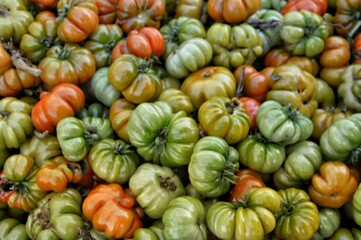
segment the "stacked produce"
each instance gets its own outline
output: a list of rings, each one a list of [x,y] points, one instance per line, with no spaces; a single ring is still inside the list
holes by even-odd
[[[80,239],[189,240],[222,239],[226,240],[299,239],[361,239],[361,0],[69,0],[0,0],[0,239]]]

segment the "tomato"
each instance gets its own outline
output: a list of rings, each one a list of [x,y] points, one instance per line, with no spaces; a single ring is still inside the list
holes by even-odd
[[[273,9],[279,11],[286,5],[288,1],[286,0],[262,0],[261,3],[261,9]]]
[[[207,136],[200,139],[195,146],[188,168],[189,179],[192,185],[198,192],[207,197],[212,198],[218,197],[226,193],[230,189],[231,183],[235,181],[236,178],[235,173],[239,170],[238,154],[237,150],[229,145],[223,138],[211,136]]]
[[[184,42],[169,55],[165,62],[165,66],[168,73],[172,76],[179,79],[186,77],[191,73],[195,72],[209,64],[213,56],[213,52],[211,44],[206,40],[202,38],[192,38]]]
[[[353,37],[360,25],[359,24],[359,13],[361,9],[361,2],[358,0],[346,0],[344,1],[337,1],[336,4],[336,12],[334,18],[334,23],[335,23],[341,26],[336,26],[336,29],[339,34],[345,37]]]
[[[108,138],[106,138],[101,140],[93,146],[91,148],[88,157],[90,165],[94,172],[100,179],[104,180],[109,183],[117,183],[122,184],[127,183],[136,170],[139,164],[140,159],[139,158],[132,146],[127,144],[121,140],[115,140]]]
[[[243,106],[239,99],[235,98],[230,99],[225,97],[218,97],[216,96],[203,103],[200,107],[198,111],[198,120],[202,128],[208,136],[215,136],[224,138],[228,144],[234,144],[239,142],[244,139],[248,135],[251,123],[251,119],[248,113]]]
[[[277,171],[282,165],[286,158],[286,150],[284,146],[272,142],[263,137],[259,132],[253,135],[248,135],[248,137],[238,144],[237,149],[240,157],[239,158],[240,163],[258,172],[263,173],[271,173]]]
[[[161,165],[171,167],[183,166],[189,164],[193,149],[199,138],[199,130],[195,120],[187,116],[186,112],[182,111],[175,113],[173,113],[171,106],[162,101],[157,101],[152,103],[142,103],[137,106],[130,116],[127,128],[130,143],[137,148],[137,152],[147,161],[152,161]]]
[[[257,112],[256,117],[257,126],[260,131],[265,138],[271,141],[285,145],[289,145],[300,141],[305,140],[312,134],[313,128],[312,121],[298,110],[292,110],[290,107],[284,106],[277,102],[272,100],[269,100],[262,103]]]
[[[230,70],[224,67],[216,66],[210,66],[199,69],[195,72],[188,75],[184,80],[181,85],[181,90],[189,96],[192,102],[193,106],[197,109],[206,101],[216,96],[221,97],[226,97],[230,98],[234,97],[236,90],[236,80],[234,76]]]
[[[237,89],[236,96],[243,94],[244,96],[252,98],[262,103],[266,98],[267,93],[269,89],[269,82],[267,77],[262,73],[257,71],[253,66],[249,65],[241,65],[233,72],[234,78],[235,76],[236,81],[239,85]]]
[[[194,110],[194,109],[193,105],[189,96],[187,95],[182,91],[178,89],[173,88],[169,88],[164,90],[163,90],[158,99],[158,100],[163,101],[167,103],[171,106],[174,113],[175,113],[182,110],[186,112],[187,114],[191,114]]]
[[[336,88],[339,86],[342,81],[342,75],[348,66],[347,64],[346,66],[331,68],[322,68],[319,75],[321,79],[327,82],[331,87]]]
[[[341,215],[339,210],[338,209],[330,208],[320,208],[319,210],[320,224],[319,228],[315,234],[314,233],[313,239],[323,239],[331,237],[339,228],[341,224]]]
[[[319,206],[324,207],[339,208],[341,207],[352,198],[352,196],[357,189],[358,183],[355,177],[351,173],[348,167],[345,163],[338,161],[333,161],[329,162],[326,162],[322,164],[318,172],[313,175],[311,184],[309,187],[308,192],[311,200]]]
[[[77,183],[81,181],[82,177],[82,170],[80,165],[76,163],[69,162],[62,156],[58,156],[58,157],[43,163],[40,168],[36,175],[36,182],[39,187],[44,190],[47,191],[61,192],[64,191],[69,183]]]
[[[330,240],[334,240],[351,239],[349,240],[359,239],[361,236],[361,232],[359,229],[355,228],[353,228],[349,229],[344,227],[340,227],[334,234],[334,235],[331,236]]]
[[[243,107],[248,113],[251,118],[251,122],[250,131],[252,131],[256,129],[257,127],[256,118],[256,114],[261,103],[253,98],[247,97],[241,97],[239,99],[243,105]]]
[[[109,68],[108,75],[108,79],[111,85],[117,90],[121,92],[125,99],[129,101],[137,104],[149,101],[153,101],[158,98],[162,90],[162,84],[154,69],[150,66],[148,61],[144,59],[131,54],[123,54],[113,62]]]
[[[96,64],[94,56],[89,50],[76,44],[71,44],[69,43],[62,46],[57,45],[50,48],[47,52],[46,57],[41,60],[39,64],[39,67],[42,72],[40,76],[41,79],[50,89],[61,83],[72,83],[77,85],[89,81],[96,70]]]
[[[131,238],[136,230],[141,227],[142,227],[141,216],[134,207],[135,201],[134,197],[127,194],[119,184],[112,183],[110,184],[100,184],[91,190],[85,198],[82,204],[82,211],[86,219],[91,222],[95,230],[102,232],[104,232],[106,238]]]
[[[354,47],[354,57],[353,55],[354,63],[356,64],[360,64],[361,62],[361,33],[360,33],[358,34],[357,34],[355,39],[354,42],[353,49]]]
[[[0,150],[7,148],[19,148],[21,143],[25,142],[28,136],[30,136],[33,131],[33,126],[31,118],[31,106],[24,102],[13,97],[5,97],[0,100],[0,122],[2,130],[0,134]]]
[[[57,33],[60,40],[67,43],[79,43],[87,38],[97,27],[99,23],[98,10],[95,0],[59,0],[57,6],[57,10],[58,14],[57,21],[59,21],[59,25],[57,29]]]
[[[322,154],[319,145],[312,141],[306,141],[308,140],[291,145],[286,148],[286,159],[282,167],[277,170],[272,176],[273,181],[277,189],[285,189],[294,187],[299,188],[306,184],[320,168],[323,162]]]
[[[31,116],[32,122],[34,126],[38,131],[43,132],[47,131],[51,133],[54,133],[56,129],[56,126],[60,120],[66,117],[73,116],[78,113],[84,107],[85,103],[85,97],[83,92],[80,88],[73,84],[68,83],[64,83],[58,85],[49,92],[45,91],[40,94],[40,101],[36,103],[32,110]]]
[[[2,76],[5,72],[13,67],[13,64],[11,56],[6,49],[5,49],[3,44],[0,44],[0,56],[2,60],[0,63],[0,76]]]
[[[207,228],[217,237],[220,239],[263,239],[265,235],[273,231],[276,225],[276,220],[274,215],[281,210],[280,207],[282,205],[280,195],[273,189],[266,187],[259,188],[255,188],[248,191],[244,200],[237,202],[231,202],[219,201],[212,205],[207,212],[206,217]]]
[[[359,158],[358,147],[361,142],[360,135],[358,134],[361,130],[360,119],[361,121],[361,113],[354,113],[349,117],[340,119],[334,122],[321,136],[320,141],[320,145],[322,152],[326,159],[331,160],[337,160],[346,161],[350,160],[355,163],[358,162]]]
[[[166,24],[162,25],[160,31],[164,38],[165,44],[166,45],[165,50],[163,57],[166,60],[169,55],[181,44],[187,40],[194,38],[206,38],[206,31],[204,26],[202,22],[198,19],[189,17],[182,16],[171,20]],[[177,6],[178,9],[182,3],[180,3]],[[186,0],[185,2],[190,0]]]
[[[30,239],[77,239],[78,235],[78,230],[82,230],[85,224],[82,218],[81,211],[82,197],[78,191],[73,188],[67,188],[62,192],[57,193],[55,192],[50,193],[44,197],[37,203],[37,207],[30,213],[26,222],[26,231]]]
[[[25,227],[25,224],[21,223],[18,219],[8,217],[0,221],[0,238],[3,239],[10,239],[27,240],[28,238]]]
[[[286,64],[275,68],[270,77],[269,83],[270,89],[267,94],[266,99],[276,101],[283,105],[290,105],[292,109],[297,109],[303,114],[310,118],[318,106],[318,102],[316,101],[317,87],[317,81],[315,77],[309,73],[303,70],[295,65],[291,64]]]
[[[205,23],[207,19],[208,14],[207,13],[207,2],[203,0],[178,0],[176,1],[175,12],[175,18],[187,17],[192,18],[198,19]]]
[[[281,198],[281,202],[280,211],[276,213],[276,226],[274,230],[274,234],[277,238],[282,239],[294,239],[296,240],[311,239],[318,229],[320,224],[319,212],[316,204],[311,201],[308,195],[304,190],[293,188],[286,188],[288,189],[278,191]]]
[[[326,13],[328,6],[328,4],[326,0],[291,0],[282,8],[281,13],[284,15],[292,11],[299,11],[304,9],[322,16]]]
[[[233,26],[225,23],[219,23],[215,22],[209,27],[207,31],[207,40],[211,45],[213,50],[213,54],[212,63],[217,66],[222,66],[228,68],[228,69],[235,68],[243,64],[252,64],[256,58],[262,54],[262,41],[258,33],[255,28],[250,25],[246,23],[241,24]]]
[[[349,62],[351,57],[351,51],[350,46],[347,40],[344,38],[340,36],[331,36],[325,39],[325,45],[323,51],[320,56],[320,64],[324,67],[328,68],[341,67],[347,65],[348,65]]]
[[[139,30],[144,27],[153,27],[158,29],[160,26],[160,21],[165,11],[165,1],[161,0],[119,0],[118,3],[117,16],[116,23],[122,28],[124,32],[128,33],[132,30]]]
[[[207,236],[205,220],[206,211],[201,201],[195,198],[188,196],[179,196],[181,197],[174,198],[169,204],[167,209],[164,213],[162,217],[163,228],[162,233],[165,239],[206,239]]]
[[[334,106],[335,104],[336,99],[335,92],[333,89],[327,82],[320,78],[316,78],[317,82],[317,87],[316,100],[318,103],[318,109],[322,108],[326,108]],[[316,110],[312,116],[316,114],[317,108]]]
[[[347,108],[354,111],[359,112],[361,111],[361,104],[359,100],[361,92],[360,84],[361,82],[361,64],[354,64],[349,66],[344,70],[344,71],[341,76],[341,81],[337,89],[337,94],[341,97],[342,101]]]
[[[231,187],[230,192],[229,200],[235,202],[237,202],[245,198],[247,193],[250,189],[257,188],[266,187],[266,186],[261,176],[258,172],[251,169],[245,168],[247,169],[242,169],[240,170],[236,173],[237,179],[234,185]]]
[[[183,185],[178,175],[173,172],[173,170],[167,167],[149,163],[144,163],[136,169],[135,173],[130,177],[129,183],[129,187],[132,193],[135,197],[140,206],[144,209],[145,213],[152,219],[157,219],[161,218],[164,213],[167,209],[169,205],[170,201],[178,197],[185,195],[185,190]]]
[[[133,111],[136,107],[136,105],[130,102],[124,98],[119,98],[119,99],[113,102],[110,108],[109,113],[109,119],[111,123],[113,129],[116,133],[120,139],[128,143],[130,143],[127,129],[129,118]]]
[[[123,31],[118,25],[114,24],[99,24],[95,30],[88,36],[84,45],[83,46],[87,49],[93,53],[97,69],[104,67],[109,67],[112,62],[112,52],[117,42],[123,38]]]
[[[357,187],[357,188],[352,197],[351,204],[352,202],[352,216],[357,225],[361,226],[361,207],[360,200],[361,190],[360,183]]]
[[[308,57],[312,57],[316,56],[322,52],[324,48],[324,40],[330,35],[328,27],[326,22],[324,22],[323,18],[315,13],[311,12],[307,10],[302,10],[298,12],[289,12],[285,15],[284,15],[282,28],[281,29],[281,37],[284,41],[286,50],[290,52],[294,55],[299,55]]]
[[[16,44],[20,43],[21,39],[24,34],[28,32],[28,26],[35,20],[31,14],[27,9],[26,4],[21,0],[2,0],[0,6],[0,38],[3,42],[7,42],[11,40]]]
[[[208,12],[209,16],[216,22],[223,22],[235,24],[240,23],[244,21],[259,9],[261,5],[261,0],[231,0],[227,1],[223,0],[209,0],[207,4]]]
[[[114,24],[116,21],[116,13],[118,6],[118,4],[119,0],[95,0],[98,10],[99,23],[102,24]]]

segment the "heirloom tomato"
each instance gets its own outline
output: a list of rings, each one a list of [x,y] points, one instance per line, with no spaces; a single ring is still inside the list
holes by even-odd
[[[228,144],[233,144],[237,143],[246,138],[247,134],[248,135],[251,124],[251,120],[250,116],[238,98],[234,98],[220,97],[216,96],[204,102],[200,107],[198,111],[198,120],[202,128],[208,136],[215,136],[224,138]]]
[[[112,24],[116,23],[116,14],[119,0],[95,0],[98,10],[99,23],[102,24]]]
[[[249,168],[245,168],[247,169],[242,169],[240,170],[236,173],[237,179],[234,185],[231,187],[230,192],[229,201],[236,202],[241,200],[245,198],[247,193],[250,189],[257,188],[266,187],[261,175],[256,171],[253,170]]]
[[[28,32],[28,28],[30,24],[34,21],[34,18],[27,8],[26,1],[20,0],[2,0],[0,4],[0,40],[6,42],[12,39],[12,40],[16,44],[20,43],[21,39],[24,34]]]
[[[353,62],[356,64],[361,64],[361,33],[358,33],[354,41],[354,43],[353,47],[354,51]]]
[[[200,139],[195,146],[188,167],[189,179],[192,185],[198,192],[207,197],[212,198],[218,197],[226,193],[230,189],[231,183],[236,180],[235,174],[239,168],[239,161],[238,163],[239,156],[237,150],[233,147],[228,145],[228,144],[223,138],[211,136],[207,136]]]
[[[206,217],[207,228],[216,236],[220,239],[231,239],[240,240],[244,239],[255,240],[262,240],[265,235],[273,231],[276,225],[276,220],[274,215],[280,211],[281,199],[278,193],[273,189],[266,187],[250,189],[247,193],[245,198],[238,201],[232,202],[219,201],[212,205],[207,212]]]
[[[186,112],[189,116],[194,110],[194,109],[193,105],[189,96],[187,95],[182,91],[178,89],[173,88],[170,88],[163,90],[158,99],[158,100],[163,101],[167,103],[171,106],[174,113],[175,113],[182,110]]]
[[[316,78],[317,82],[317,87],[316,100],[318,103],[318,109],[323,108],[333,107],[335,105],[336,99],[335,92],[334,90],[327,82],[320,78]],[[312,116],[311,117],[316,113],[317,109],[316,109]]]
[[[140,160],[133,147],[118,139],[116,140],[108,138],[101,140],[93,146],[92,146],[88,155],[89,163],[94,172],[100,179],[104,180],[109,183],[117,183],[122,184],[127,183],[136,170]]]
[[[137,104],[149,101],[153,101],[158,98],[162,90],[162,83],[157,75],[155,71],[151,66],[149,61],[131,54],[124,54],[118,58],[110,65],[108,73],[108,79],[111,85],[117,90],[121,92],[125,99]]]
[[[59,0],[57,7],[58,16],[57,19],[59,25],[57,29],[57,33],[60,40],[67,43],[79,43],[86,39],[97,27],[99,23],[98,13],[98,9],[95,0]]]
[[[361,230],[360,230],[356,228],[351,228],[351,229],[343,227],[341,227],[328,239],[331,240],[345,240],[343,239],[350,240],[356,240],[361,238]]]
[[[165,11],[165,0],[119,0],[118,3],[117,16],[116,23],[122,28],[124,32],[128,33],[132,30],[138,30],[142,28],[147,26],[149,27],[153,27],[158,29],[160,26],[160,22]]]
[[[81,111],[85,104],[85,97],[83,91],[77,86],[73,84],[67,83],[63,83],[58,85],[49,92],[45,91],[40,94],[40,100],[35,105],[32,110],[31,115],[32,122],[34,126],[38,131],[54,133],[56,129],[56,126],[60,120],[66,117],[74,116]]]
[[[174,50],[167,58],[165,62],[165,66],[168,73],[175,78],[180,79],[187,77],[191,73],[195,72],[209,64],[213,56],[213,52],[211,44],[205,39],[197,37],[185,41]]]
[[[169,204],[167,209],[164,213],[162,217],[163,228],[162,233],[165,239],[178,239],[201,240],[207,240],[207,228],[205,223],[205,219],[206,211],[201,201],[195,198],[188,196],[179,196],[181,197],[174,198]]]
[[[361,201],[360,203],[361,195],[361,184],[359,184],[357,188],[352,197],[352,201],[351,199],[352,205],[352,216],[357,225],[361,226]]]
[[[286,158],[286,151],[285,147],[277,143],[270,141],[265,138],[259,132],[253,135],[250,135],[238,144],[237,148],[239,155],[239,159],[240,163],[258,172],[263,173],[270,173],[274,172],[279,169],[282,165]]]
[[[194,38],[206,38],[206,32],[205,28],[203,24],[200,20],[195,18],[187,17],[181,16],[183,17],[176,18],[171,20],[160,28],[160,31],[163,36],[165,43],[165,51],[163,57],[166,60],[169,55],[181,44],[187,40]]]
[[[50,48],[47,52],[46,56],[39,62],[39,67],[42,72],[40,76],[41,79],[46,86],[51,89],[60,84],[61,83],[71,83],[76,85],[84,83],[90,80],[96,70],[96,64],[94,56],[89,50],[85,48],[75,44],[66,43],[64,46],[56,45]]]
[[[325,81],[332,87],[337,89],[337,88],[340,84],[342,82],[342,78],[341,77],[344,72],[348,66],[349,65],[344,65],[346,66],[331,68],[321,68],[319,75],[319,77]]]
[[[261,0],[208,0],[207,6],[208,10],[208,14],[214,21],[219,22],[224,22],[234,24],[238,24],[244,21],[261,7]]]
[[[211,44],[213,52],[212,63],[217,66],[221,66],[225,67],[229,69],[233,69],[243,64],[252,64],[258,56],[262,55],[262,41],[258,33],[255,28],[248,24],[244,23],[238,25],[232,26],[228,24],[224,23],[219,23],[215,22],[209,27],[207,31],[207,41]]]
[[[321,207],[339,208],[341,207],[352,198],[352,196],[357,189],[358,183],[355,177],[351,173],[349,167],[345,163],[338,161],[330,161],[322,164],[318,172],[315,173],[312,177],[311,184],[308,190],[309,195],[312,201]]]
[[[185,195],[185,190],[183,185],[178,175],[173,172],[173,170],[165,166],[161,166],[154,164],[148,163],[144,163],[135,170],[134,174],[130,178],[129,183],[129,187],[133,195],[135,196],[138,203],[144,210],[149,217],[153,219],[160,219],[165,211],[166,211],[171,200],[177,197]]]
[[[41,10],[52,9],[56,8],[57,4],[58,4],[58,0],[29,0],[29,2],[33,4],[38,8]]]
[[[141,220],[142,214],[141,210],[134,207],[135,201],[134,197],[125,192],[120,184],[114,183],[109,184],[100,184],[91,190],[85,198],[82,204],[82,210],[84,217],[92,223],[94,229],[104,233],[105,237],[110,238],[131,238],[134,234],[135,231],[143,225]]]
[[[273,9],[279,11],[287,4],[288,0],[261,0],[261,9]]]
[[[317,232],[320,222],[319,212],[316,204],[311,201],[308,195],[304,190],[295,188],[286,188],[288,189],[278,191],[281,198],[281,205],[279,211],[275,214],[276,222],[276,226],[274,230],[274,234],[277,238],[282,239],[289,239],[300,240],[311,239],[313,235]]]
[[[207,11],[207,2],[203,0],[176,0],[175,13],[175,18],[185,17],[194,18],[200,20],[204,23],[206,22],[208,16]]]
[[[272,176],[276,188],[281,189],[285,189],[293,187],[297,188],[301,187],[310,180],[313,176],[319,169],[323,162],[321,151],[319,145],[312,141],[302,141],[286,148],[286,158],[282,167],[277,170]]]
[[[319,228],[312,238],[314,240],[319,240],[331,237],[339,228],[341,224],[341,215],[339,210],[338,209],[330,208],[320,208],[319,210],[320,224]]]
[[[33,131],[33,124],[31,118],[31,111],[32,109],[30,105],[14,97],[5,97],[0,100],[0,123],[1,127],[0,138],[0,150],[7,148],[19,148],[21,143],[25,142],[27,138]]]
[[[254,131],[257,127],[256,118],[256,114],[260,105],[261,105],[261,102],[258,101],[253,98],[247,97],[240,97],[239,99],[243,105],[243,108],[247,111],[251,118],[251,122],[250,131]]]
[[[322,16],[327,12],[328,4],[326,0],[291,0],[282,8],[281,13],[284,15],[288,13],[289,12],[295,11],[299,11],[304,9]]]
[[[142,103],[137,106],[130,116],[127,128],[130,142],[133,145],[137,148],[137,152],[147,161],[152,161],[168,167],[173,167],[187,165],[189,162],[195,145],[198,141],[199,137],[199,130],[195,120],[187,116],[186,112],[182,111],[175,113],[173,113],[171,106],[165,102],[161,101],[157,101],[152,103]]]
[[[189,96],[192,102],[193,106],[197,109],[206,101],[216,96],[221,97],[226,97],[231,98],[235,96],[236,90],[236,80],[231,71],[225,67],[215,66],[209,66],[200,69],[197,71],[188,75],[182,83],[180,89]]]
[[[312,135],[313,127],[311,119],[306,116],[296,109],[292,110],[290,106],[283,106],[279,103],[272,100],[268,100],[263,102],[259,108],[256,115],[257,126],[260,131],[265,138],[276,143],[287,145],[295,143],[300,141],[305,140]]]
[[[361,1],[359,0],[341,0],[343,1],[338,0],[336,3],[336,12],[334,18],[334,22],[336,25],[336,29],[339,34],[345,37],[354,37],[355,32],[356,33],[360,26],[360,19]]]
[[[21,221],[15,218],[8,217],[0,221],[0,239],[8,239],[25,240],[29,240],[28,236],[26,232],[25,224],[21,223]]]
[[[346,161],[351,160],[351,162],[356,163],[359,161],[361,138],[361,113],[355,113],[348,117],[340,119],[336,121],[321,135],[320,140],[320,146],[323,154],[326,160],[337,160]]]
[[[360,112],[361,110],[361,104],[359,100],[361,96],[361,64],[354,64],[349,66],[344,70],[344,71],[341,76],[341,81],[337,89],[337,93],[341,98],[343,103],[347,108],[356,112]]]
[[[320,63],[322,67],[328,68],[341,67],[349,64],[349,62],[351,58],[351,51],[350,46],[347,40],[344,38],[340,36],[331,36],[325,39],[325,43],[323,51],[320,56]]]

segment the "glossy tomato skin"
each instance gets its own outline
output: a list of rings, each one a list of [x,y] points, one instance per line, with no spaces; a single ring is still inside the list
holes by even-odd
[[[261,104],[262,103],[253,98],[247,97],[240,97],[239,99],[243,104],[243,106],[246,110],[250,116],[251,118],[252,124],[251,122],[250,131],[251,131],[255,130],[257,127],[256,118],[256,114]]]
[[[4,239],[8,238],[9,239],[15,239],[24,240],[28,239],[27,233],[26,232],[25,225],[19,220],[15,218],[13,218],[9,216],[10,217],[6,217],[0,221],[0,229],[2,229],[2,231],[0,233],[0,238]]]
[[[240,170],[236,173],[237,179],[234,185],[231,187],[230,192],[229,200],[232,201],[238,201],[244,198],[249,190],[255,188],[267,187],[263,180],[261,176],[258,172],[251,169],[245,168],[247,169],[242,169]]]
[[[99,21],[100,24],[114,24],[116,21],[116,13],[118,6],[118,4],[119,0],[95,0],[96,5],[98,9],[98,13]]]
[[[361,72],[361,64],[352,64],[347,67],[344,71],[340,77],[341,81],[338,87],[337,88],[337,92],[338,96],[340,96],[344,105],[349,109],[354,111],[355,112],[360,112],[361,110],[361,105],[359,101],[358,100],[360,96],[361,92],[360,88]]]
[[[292,11],[299,11],[303,9],[305,9],[311,12],[313,12],[321,16],[327,12],[328,4],[326,0],[291,0],[282,8],[281,13],[284,15]]]

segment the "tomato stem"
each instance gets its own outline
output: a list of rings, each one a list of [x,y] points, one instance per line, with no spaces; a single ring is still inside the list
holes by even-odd
[[[158,146],[158,145],[162,145],[166,143],[167,141],[168,129],[169,131],[168,127],[164,127],[166,128],[162,129],[156,138],[154,143]]]
[[[65,60],[69,58],[70,56],[70,52],[68,48],[66,46],[62,48],[63,47],[58,46],[58,47],[55,51],[55,52],[60,60]]]
[[[114,146],[114,153],[116,154],[123,155],[127,154],[134,153],[134,147],[131,145],[124,145],[120,143]]]
[[[235,183],[237,179],[236,173],[238,169],[237,169],[233,163],[229,162],[227,162],[222,174],[223,178],[227,179],[230,183],[235,184]]]
[[[0,16],[4,17],[9,16],[10,12],[10,10],[6,5],[2,4],[0,4]]]
[[[0,110],[0,117],[3,118],[8,117],[6,116],[10,115],[10,112],[4,110]]]
[[[61,21],[66,18],[71,7],[70,5],[66,4],[62,9],[58,10],[58,16],[56,20],[56,21],[60,22],[58,21]]]

